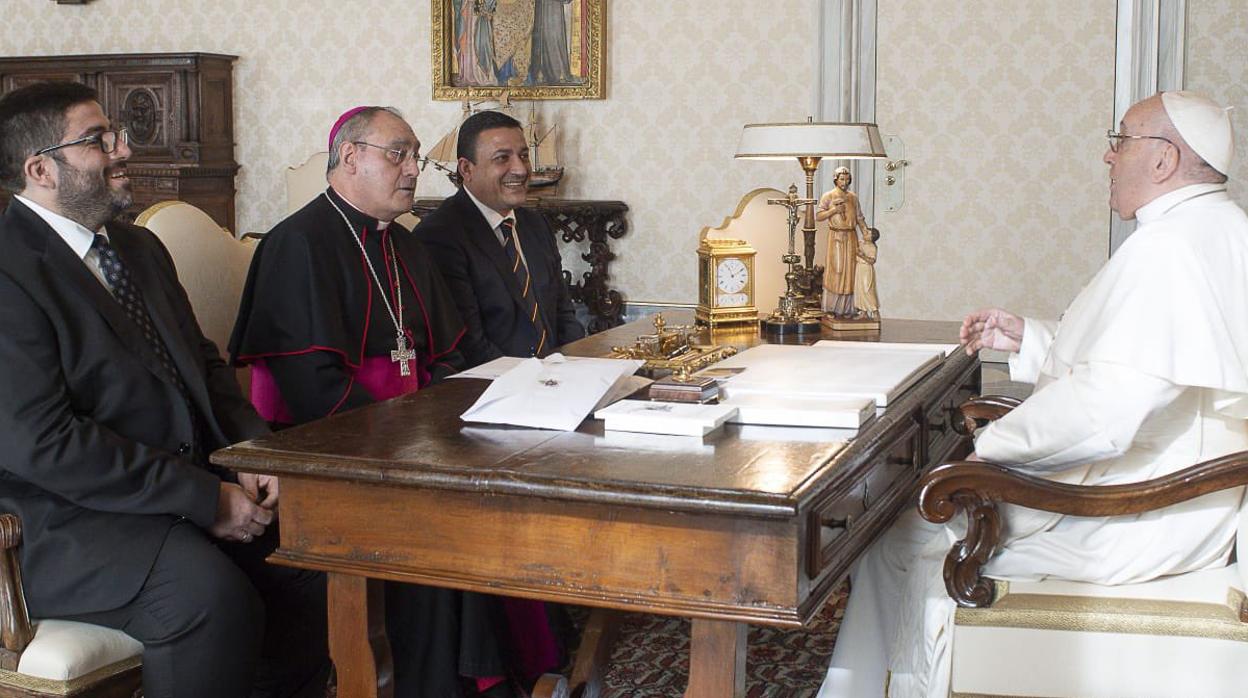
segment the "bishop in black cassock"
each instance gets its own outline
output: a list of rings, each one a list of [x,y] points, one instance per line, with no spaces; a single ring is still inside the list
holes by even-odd
[[[464,367],[458,344],[465,328],[445,285],[428,264],[423,247],[400,224],[380,221],[356,209],[331,187],[278,225],[258,245],[243,295],[230,350],[236,363],[252,365],[252,400],[268,421],[286,425],[302,423],[421,389]],[[415,355],[407,360],[409,375],[402,375],[402,361],[394,361],[398,331],[391,313],[401,309],[403,342]],[[360,243],[367,253],[367,263],[361,254]],[[373,277],[374,269],[386,294]]]
[[[235,362],[252,366],[252,399],[263,417],[275,423],[298,424],[424,388],[465,366],[459,346],[465,327],[441,277],[430,266],[422,244],[392,218],[410,209],[416,185],[418,141],[408,125],[392,110],[372,107],[353,109],[342,116],[330,134],[329,188],[267,233],[255,253],[229,349]],[[459,698],[467,690],[492,689],[487,695],[512,695],[501,677],[532,672],[531,668],[514,666],[507,615],[497,597],[391,582],[386,591],[387,626],[394,657],[396,697],[405,698]]]

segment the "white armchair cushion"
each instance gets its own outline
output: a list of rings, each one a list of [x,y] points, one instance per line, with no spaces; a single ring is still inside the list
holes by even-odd
[[[1244,597],[1236,564],[1135,585],[1105,586],[1059,581],[998,583],[997,600],[989,609],[957,609],[955,617],[951,695],[1037,696],[1094,698],[1196,696],[1207,698],[1243,696],[1248,685],[1248,626],[1238,619]]]
[[[104,668],[116,665],[116,671],[121,671],[140,664],[143,647],[141,643],[119,630],[78,622],[62,620],[36,620],[34,638],[20,656],[17,673],[32,677],[61,682],[68,682]]]

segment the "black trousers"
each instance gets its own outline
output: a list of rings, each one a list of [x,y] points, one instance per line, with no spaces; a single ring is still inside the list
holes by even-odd
[[[205,532],[187,521],[173,525],[140,592],[124,607],[70,618],[122,630],[143,643],[143,687],[145,698],[323,698],[330,665],[328,656],[325,577],[321,573],[275,566],[263,560],[277,545],[276,523],[262,537],[246,545],[212,540]]]
[[[387,633],[392,652],[396,698],[462,698],[465,678],[471,677],[505,676],[509,673],[503,653],[504,642],[498,632],[505,632],[505,621],[497,598],[489,595],[386,581],[385,594]]]

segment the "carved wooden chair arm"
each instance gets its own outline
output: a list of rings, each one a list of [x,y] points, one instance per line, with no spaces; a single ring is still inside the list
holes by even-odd
[[[967,536],[953,545],[945,561],[944,576],[949,595],[962,607],[987,607],[993,602],[993,583],[981,575],[981,570],[995,552],[1000,542],[1001,524],[997,503],[1007,503],[1066,515],[1096,517],[1136,514],[1159,509],[1216,491],[1248,484],[1248,450],[1200,463],[1164,477],[1132,484],[1105,486],[1083,486],[1058,483],[986,462],[956,461],[939,465],[924,476],[920,483],[919,512],[927,520],[934,523],[948,523],[961,508],[967,510]]]
[[[0,669],[15,670],[21,653],[29,643],[34,634],[25,602],[19,565],[17,560],[16,549],[20,543],[22,534],[20,519],[14,514],[0,514]]]
[[[1011,397],[999,395],[989,395],[972,397],[962,404],[959,408],[963,416],[964,433],[971,434],[988,422],[998,419],[1019,405],[1021,400]]]

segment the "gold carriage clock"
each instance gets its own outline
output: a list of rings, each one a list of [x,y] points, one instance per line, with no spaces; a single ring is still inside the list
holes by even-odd
[[[726,326],[757,325],[759,317],[755,301],[754,262],[756,251],[744,241],[732,239],[703,238],[698,248],[699,301],[695,313],[697,323],[716,328]]]

